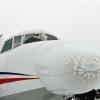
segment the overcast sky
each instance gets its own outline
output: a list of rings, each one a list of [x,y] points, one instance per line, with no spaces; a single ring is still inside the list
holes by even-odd
[[[100,0],[0,0],[0,33],[4,33],[11,34],[17,32],[19,32],[32,29],[43,29],[56,35],[60,38],[65,40],[72,41],[91,42],[89,43],[94,44],[100,47]]]

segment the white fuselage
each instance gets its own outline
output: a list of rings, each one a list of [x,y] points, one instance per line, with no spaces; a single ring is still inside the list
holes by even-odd
[[[6,74],[0,75],[0,79],[15,78],[39,78],[39,76],[36,71],[38,71],[34,69],[37,69],[39,65],[40,60],[47,50],[51,48],[55,45],[59,44],[60,41],[59,40],[55,41],[44,41],[32,43],[27,44],[23,45],[20,46],[14,49],[8,51],[1,54],[0,55],[0,72],[4,72],[17,73],[31,75],[29,76],[20,75],[16,75]],[[40,83],[40,79],[29,79],[31,80],[26,80],[11,82],[6,83],[5,81],[4,83],[0,82],[3,84],[0,84],[0,97],[3,96],[9,95],[25,91],[35,89],[42,87],[44,86]]]
[[[100,77],[100,55],[98,51],[88,46],[81,44],[77,43],[67,42],[59,40],[52,40],[50,41],[41,41],[24,44],[0,54],[0,97],[17,93],[29,90],[38,89],[36,88],[44,87],[49,91],[55,94],[60,95],[71,95],[78,94],[90,91],[90,90],[100,88],[99,81],[100,80],[99,75]]]

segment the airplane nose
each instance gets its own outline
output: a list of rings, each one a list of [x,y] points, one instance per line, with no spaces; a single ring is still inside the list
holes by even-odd
[[[45,85],[48,90],[54,93],[63,94],[77,94],[86,92],[99,87],[100,67],[100,55],[98,51],[93,48],[83,44],[76,43],[62,42],[61,44],[54,47],[46,52],[42,59],[41,64],[42,69],[43,69],[40,74],[40,76],[44,85]]]

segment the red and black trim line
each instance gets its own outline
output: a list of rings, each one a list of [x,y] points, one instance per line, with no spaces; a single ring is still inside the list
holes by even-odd
[[[29,80],[38,79],[40,78],[1,78],[0,80],[0,84],[4,84],[18,81]],[[32,75],[24,74],[20,73],[8,72],[0,72],[0,75],[15,75],[28,76],[34,76]]]

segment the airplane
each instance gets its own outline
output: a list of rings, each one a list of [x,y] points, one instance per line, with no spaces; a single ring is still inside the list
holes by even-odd
[[[65,100],[69,100],[67,99],[73,96],[75,100],[75,95],[80,94],[87,93],[88,91],[100,89],[100,55],[99,51],[94,48],[90,46],[85,44],[67,41],[61,40],[57,37],[42,30],[34,30],[30,31],[26,31],[18,33],[8,35],[8,34],[4,35],[0,35],[0,97],[2,97],[19,93],[26,91],[33,90],[43,87],[44,87],[50,92],[54,94],[63,96]]]

